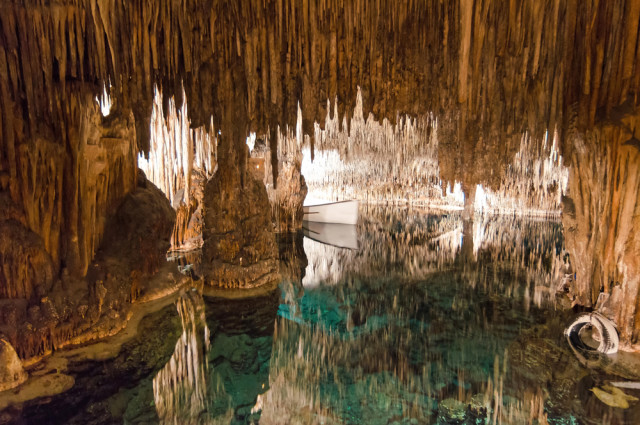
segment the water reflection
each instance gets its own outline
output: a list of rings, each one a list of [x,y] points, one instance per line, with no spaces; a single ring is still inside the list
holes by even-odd
[[[362,211],[357,231],[361,250],[341,250],[338,244],[305,238],[304,248],[308,262],[302,282],[305,287],[312,287],[321,284],[335,284],[349,280],[353,277],[374,278],[382,276],[413,280],[425,278],[436,272],[458,267],[463,263],[479,274],[480,279],[472,279],[471,284],[493,285],[497,289],[524,296],[539,307],[545,302],[554,302],[552,295],[568,270],[567,258],[563,251],[561,224],[552,221],[528,220],[512,216],[480,216],[474,221],[463,220],[461,214],[429,214],[421,210],[397,209],[381,207],[370,207]],[[503,279],[499,277],[501,270],[517,273],[516,284],[503,285]]]
[[[176,345],[173,356],[153,380],[154,400],[160,423],[167,424],[239,424],[260,422],[260,395],[269,389],[269,363],[273,341],[274,325],[280,292],[250,299],[236,300],[203,297],[194,291],[182,296],[177,304],[183,327],[183,333]]]
[[[471,222],[454,215],[431,215],[417,210],[372,208],[362,212],[358,228],[359,250],[350,250],[304,238],[306,273],[299,283],[283,282],[283,299],[279,309],[270,372],[271,389],[263,397],[261,423],[351,423],[355,424],[460,423],[634,423],[640,412],[638,404],[615,410],[593,396],[618,375],[634,380],[633,368],[589,370],[578,363],[561,337],[569,314],[556,310],[556,293],[570,271],[559,223],[510,217],[481,216]]]
[[[277,291],[247,299],[227,299],[204,296],[195,290],[185,293],[175,304],[149,316],[142,321],[137,338],[124,345],[117,358],[103,361],[71,359],[66,373],[73,374],[77,384],[64,395],[28,403],[12,419],[18,423],[34,423],[299,424],[447,424],[474,423],[635,424],[640,416],[639,389],[614,386],[621,382],[640,381],[639,368],[622,353],[609,357],[596,356],[581,365],[563,339],[563,331],[572,314],[557,309],[555,293],[570,271],[559,223],[511,218],[481,217],[469,222],[456,215],[432,215],[419,210],[374,208],[364,210],[356,230],[358,249],[343,248],[294,235],[281,235],[279,249],[282,283]]]
[[[153,380],[153,393],[156,410],[161,423],[176,423],[189,424],[194,422],[205,409],[205,401],[207,397],[206,375],[208,371],[208,354],[210,350],[209,329],[205,321],[204,310],[204,302],[201,296],[194,292],[190,292],[180,297],[177,303],[177,310],[180,318],[183,331],[175,346],[174,352],[168,363],[158,372]]]

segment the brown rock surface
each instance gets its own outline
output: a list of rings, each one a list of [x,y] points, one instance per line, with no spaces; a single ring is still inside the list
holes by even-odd
[[[239,171],[220,169],[205,186],[204,207],[203,259],[202,263],[204,279],[207,285],[229,288],[251,288],[271,283],[278,278],[277,261],[278,253],[271,222],[269,201],[263,183],[255,179],[249,174],[245,177],[245,187],[239,185]]]
[[[278,232],[293,232],[301,230],[304,215],[302,207],[307,194],[307,188],[304,177],[301,173],[301,156],[292,161],[284,161],[278,174],[277,185],[275,191],[275,198],[272,202],[272,207],[273,215],[277,228]]]
[[[189,0],[160,7],[135,0],[130,6],[94,0],[62,1],[51,3],[4,2],[0,13],[2,125],[6,140],[2,156],[12,180],[18,175],[15,159],[23,138],[47,132],[66,136],[69,123],[66,90],[76,81],[99,81],[91,90],[95,94],[110,82],[112,94],[120,108],[134,110],[139,146],[146,150],[154,83],[162,85],[164,97],[181,96],[183,82],[193,126],[208,125],[211,114],[218,129],[231,96],[246,98],[247,125],[260,133],[294,121],[298,100],[303,110],[303,130],[310,135],[314,119],[323,124],[327,99],[341,98],[341,117],[353,108],[358,85],[362,86],[366,112],[394,120],[398,112],[419,116],[431,112],[450,122],[451,144],[440,146],[440,158],[451,158],[449,165],[441,167],[445,181],[473,179],[469,184],[497,178],[477,165],[501,170],[517,149],[521,133],[527,129],[538,136],[558,125],[561,132],[567,125],[570,109],[577,106],[580,129],[594,125],[597,108],[611,109],[640,90],[639,51],[636,47],[640,9],[637,1],[611,2],[561,2],[528,0],[521,2],[473,0],[463,2],[357,1],[349,2],[306,0],[267,1],[247,0],[236,2]],[[237,74],[230,80],[224,76],[229,68]],[[22,124],[16,126],[14,115],[21,114]]]
[[[571,195],[574,201],[577,235],[573,255],[579,274],[578,301],[593,306],[601,289],[613,299],[625,300],[615,314],[627,343],[638,340],[637,255],[637,222],[635,144],[624,145],[633,131],[606,130],[601,116],[615,120],[616,108],[626,102],[635,110],[640,104],[640,50],[638,46],[640,3],[636,0],[614,2],[470,0],[459,2],[426,1],[242,0],[236,2],[192,0],[158,3],[138,1],[61,0],[52,2],[17,1],[0,3],[0,189],[9,193],[25,228],[39,236],[63,288],[71,288],[84,277],[103,238],[105,225],[125,196],[135,188],[135,149],[148,150],[154,85],[162,86],[164,99],[175,95],[178,109],[182,104],[183,83],[193,127],[212,124],[224,135],[217,158],[225,170],[211,186],[208,212],[222,223],[204,222],[210,232],[209,260],[221,262],[220,277],[249,258],[251,271],[239,269],[243,285],[256,276],[270,276],[272,255],[264,195],[246,175],[245,138],[250,130],[263,134],[295,121],[298,101],[302,109],[302,130],[310,135],[314,119],[324,126],[327,99],[340,98],[339,115],[348,119],[360,84],[366,113],[372,111],[378,120],[405,114],[421,117],[432,112],[439,121],[443,143],[437,145],[441,179],[462,181],[471,192],[477,183],[497,184],[511,161],[524,131],[537,138],[557,127],[563,152],[574,164]],[[82,317],[96,315],[110,296],[97,284],[80,291]],[[109,85],[115,112],[102,119],[93,97]],[[595,125],[596,139],[580,147],[566,134],[587,132]],[[578,173],[602,161],[607,174],[581,177]],[[58,320],[29,309],[34,322]],[[10,283],[6,287],[23,286],[25,294],[38,285]],[[46,337],[33,337],[35,352]],[[37,328],[25,330],[25,336],[45,332]],[[279,155],[272,155],[275,173]],[[245,221],[250,231],[237,230]],[[230,177],[237,168],[240,177]]]
[[[640,109],[630,110],[620,110],[616,118],[598,123],[594,129],[584,134],[575,134],[571,139],[574,143],[570,184],[570,198],[565,199],[563,221],[566,243],[576,275],[576,282],[572,291],[578,304],[599,308],[617,324],[623,346],[629,347],[640,343],[640,143],[631,130],[640,128]]]
[[[200,170],[193,170],[191,176],[191,184],[189,190],[189,196],[185,196],[187,200],[176,207],[176,223],[172,235],[172,241],[171,245],[173,249],[189,250],[202,247],[203,242],[202,238],[203,224],[203,218],[202,214],[204,193],[204,187],[207,181],[205,175]]]
[[[114,215],[108,220],[103,241],[85,276],[80,278],[73,275],[65,267],[59,278],[53,273],[53,267],[40,239],[37,235],[26,229],[16,220],[0,221],[0,227],[3,231],[0,237],[12,237],[10,245],[14,251],[33,249],[33,253],[26,251],[23,260],[9,258],[10,272],[28,260],[32,265],[17,270],[31,270],[22,278],[18,277],[12,282],[24,285],[12,290],[25,292],[30,289],[31,295],[20,293],[13,299],[0,299],[0,329],[15,348],[20,358],[29,359],[49,354],[52,350],[70,344],[75,344],[110,335],[120,330],[129,318],[131,305],[138,297],[149,298],[154,291],[167,289],[149,287],[148,281],[166,261],[165,257],[175,218],[175,214],[163,194],[140,173],[138,180],[138,187],[125,198]],[[18,239],[16,234],[24,239]]]
[[[47,294],[51,289],[54,279],[54,268],[49,254],[45,249],[42,239],[36,234],[15,220],[0,221],[0,298],[18,298],[33,299]]]
[[[0,391],[4,391],[15,387],[21,384],[26,380],[27,376],[23,368],[22,363],[10,343],[5,338],[0,338]]]
[[[7,298],[14,299],[18,298],[33,299],[46,295],[51,289],[55,276],[55,269],[50,256],[45,247],[41,237],[24,226],[25,222],[24,216],[10,198],[6,192],[0,192],[0,298]]]
[[[170,238],[176,218],[175,212],[164,195],[158,188],[148,181],[142,171],[138,170],[138,183],[137,188],[125,197],[114,216],[110,219],[105,230],[105,236],[101,254],[96,258],[105,257],[112,257],[126,263],[129,269],[138,271],[144,275],[153,275],[166,260],[166,253],[170,246]]]

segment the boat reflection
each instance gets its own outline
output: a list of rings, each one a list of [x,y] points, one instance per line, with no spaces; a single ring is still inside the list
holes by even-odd
[[[303,232],[304,236],[321,243],[339,248],[343,248],[357,250],[358,248],[357,229],[356,225],[328,223],[305,221],[303,224]]]
[[[283,283],[283,296],[278,315],[270,372],[270,390],[261,396],[262,408],[261,424],[298,423],[492,423],[514,424],[533,423],[634,423],[640,405],[631,406],[627,411],[612,411],[610,407],[585,395],[583,376],[596,376],[587,392],[611,379],[601,371],[594,372],[575,362],[561,335],[566,316],[555,308],[557,286],[567,270],[561,227],[557,222],[511,217],[481,216],[470,222],[460,216],[429,214],[419,211],[371,208],[361,213],[357,228],[359,250],[351,250],[304,238],[304,252],[308,265],[300,284]]]

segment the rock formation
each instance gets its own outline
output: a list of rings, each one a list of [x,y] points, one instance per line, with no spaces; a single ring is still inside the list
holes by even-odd
[[[181,108],[177,109],[175,97],[168,98],[167,111],[163,105],[162,92],[156,87],[151,117],[150,143],[148,157],[143,154],[139,155],[138,162],[151,181],[162,190],[178,214],[171,242],[172,249],[194,249],[202,246],[202,206],[204,186],[206,182],[213,174],[217,166],[215,155],[217,142],[213,128],[205,126],[190,130],[186,96],[182,91],[183,104]]]
[[[249,288],[271,283],[278,279],[277,262],[278,253],[272,226],[269,201],[263,183],[249,174],[245,176],[245,187],[239,183],[239,172],[232,170],[219,169],[205,187],[204,204],[203,263],[205,283],[214,286],[229,288]]]
[[[264,210],[256,216],[256,204],[268,209],[265,192],[247,174],[246,138],[250,131],[269,135],[274,182],[278,184],[277,128],[293,127],[300,104],[302,133],[310,136],[311,153],[316,144],[314,123],[326,128],[327,99],[339,99],[337,115],[348,129],[359,86],[362,92],[362,113],[393,124],[406,115],[419,119],[434,117],[438,124],[438,168],[442,182],[460,182],[472,201],[478,183],[494,189],[500,185],[526,132],[536,141],[557,130],[559,151],[573,168],[569,192],[575,207],[581,242],[569,246],[585,288],[576,288],[577,301],[594,306],[601,285],[614,305],[619,296],[613,288],[618,281],[625,299],[638,299],[632,257],[636,251],[633,222],[634,162],[627,158],[635,146],[635,127],[623,134],[605,129],[623,104],[635,116],[640,105],[640,50],[638,44],[640,1],[630,0],[613,2],[470,0],[452,2],[297,0],[241,1],[195,0],[158,4],[135,0],[127,3],[92,0],[59,0],[47,3],[19,0],[0,4],[0,197],[13,207],[0,206],[4,238],[10,235],[23,242],[18,249],[0,241],[3,258],[22,257],[22,261],[1,262],[2,294],[32,303],[60,282],[85,282],[105,234],[105,227],[127,195],[136,188],[136,152],[150,153],[155,87],[160,87],[164,114],[170,113],[169,102],[174,96],[176,112],[188,98],[190,128],[222,133],[215,150],[219,176],[205,188],[205,248],[210,260],[234,268],[249,260],[256,273],[243,270],[237,280],[213,269],[209,281],[245,285],[250,274],[264,281],[270,274],[272,236]],[[624,344],[636,342],[640,322],[630,306],[616,310]],[[604,182],[576,175],[582,164],[602,161],[612,166],[604,192],[597,192]],[[186,202],[175,239],[183,243],[197,205]],[[26,318],[27,306],[17,302],[2,312],[5,323]],[[57,316],[31,303],[28,311],[33,322],[54,323]],[[95,300],[95,312],[105,303],[102,284],[81,289]],[[112,102],[110,115],[103,117],[94,99],[107,90]],[[582,148],[572,134],[601,134]],[[248,219],[254,229],[223,234]],[[37,344],[23,352],[15,343],[19,356],[43,351]],[[258,249],[247,250],[248,236],[257,236]],[[75,306],[85,314],[96,315],[90,307]],[[585,237],[596,245],[581,249]],[[234,201],[226,205],[212,205],[227,198]],[[227,243],[224,255],[217,244]],[[181,173],[187,183],[192,175]]]
[[[621,339],[626,348],[640,344],[640,144],[634,130],[640,128],[640,109],[616,108],[610,120],[603,120],[585,134],[575,134],[570,138],[574,143],[570,184],[570,197],[565,199],[563,221],[567,246],[571,253],[571,259],[576,275],[576,284],[572,291],[578,304],[595,307],[613,320],[617,324]]]
[[[264,182],[271,206],[271,212],[276,232],[294,232],[302,229],[303,215],[303,204],[307,194],[307,187],[305,179],[301,172],[303,158],[302,145],[310,139],[302,133],[302,113],[298,107],[298,119],[294,131],[287,126],[283,131],[279,128],[262,138],[256,140],[251,151],[251,170],[259,180]],[[275,142],[271,142],[270,137],[275,138]],[[274,156],[276,160],[272,162]]]
[[[169,246],[169,239],[175,220],[175,214],[163,194],[139,172],[137,187],[127,195],[105,225],[103,239],[84,276],[76,277],[65,267],[59,275],[53,273],[54,267],[51,258],[43,246],[41,238],[14,219],[0,221],[2,256],[6,261],[2,267],[2,283],[5,290],[14,292],[5,295],[6,299],[0,300],[0,329],[22,359],[37,358],[65,345],[83,342],[111,334],[121,329],[130,314],[131,304],[141,296],[148,296],[156,291],[166,289],[150,287],[147,281],[165,262],[165,254]]]
[[[21,362],[12,346],[6,339],[2,338],[0,341],[0,365],[2,365],[0,372],[0,391],[4,391],[8,389],[16,387],[25,381],[27,377]]]

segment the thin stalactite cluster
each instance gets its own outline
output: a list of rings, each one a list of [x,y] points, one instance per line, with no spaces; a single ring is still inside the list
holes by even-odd
[[[349,122],[361,86],[364,116],[371,112],[377,120],[432,116],[438,120],[438,166],[442,181],[461,181],[465,192],[479,183],[495,188],[501,183],[526,131],[536,140],[557,129],[560,153],[571,162],[586,160],[633,137],[635,128],[608,136],[585,138],[585,151],[572,135],[584,134],[621,114],[636,114],[640,106],[640,53],[639,42],[640,2],[636,0],[590,1],[527,0],[520,2],[501,0],[424,1],[366,0],[187,0],[180,2],[93,0],[14,0],[0,3],[0,196],[16,208],[0,207],[0,224],[14,226],[35,251],[49,255],[56,276],[66,271],[76,278],[83,278],[102,241],[107,220],[136,185],[136,151],[149,152],[155,86],[161,88],[165,115],[172,97],[178,110],[187,97],[191,128],[210,127],[217,138],[217,163],[225,184],[249,189],[245,140],[250,131],[270,135],[272,168],[277,174],[277,128],[293,127],[300,103],[303,133],[311,136],[311,150],[316,144],[314,122],[326,128],[327,99],[339,99],[337,115]],[[635,239],[618,233],[619,227],[639,234],[626,217],[638,210],[633,198],[635,177],[613,185],[612,176],[628,169],[620,155],[605,152],[611,165],[603,197],[623,219],[604,219],[608,236],[590,252],[603,257],[605,247],[618,247],[617,261],[604,260],[607,275],[623,273],[636,251]],[[5,293],[17,293],[14,288],[48,287],[49,276],[40,277],[41,282],[24,282],[26,274],[19,271],[6,278],[8,268],[3,266]],[[113,102],[111,115],[101,118],[94,100],[106,88]],[[587,193],[598,187],[593,177],[569,185]],[[577,206],[587,213],[591,205],[603,205],[595,195]],[[601,224],[601,220],[586,220],[590,229],[580,230],[582,237]],[[586,276],[592,302],[599,288]],[[626,315],[640,324],[635,304]],[[621,280],[626,292],[638,286]],[[220,187],[220,196],[235,188]],[[628,204],[617,201],[621,192]]]

